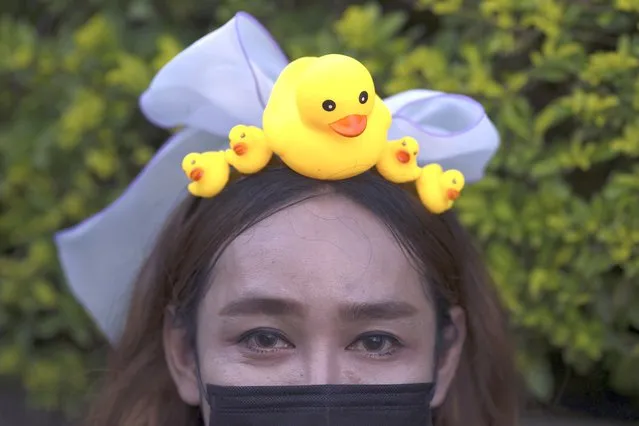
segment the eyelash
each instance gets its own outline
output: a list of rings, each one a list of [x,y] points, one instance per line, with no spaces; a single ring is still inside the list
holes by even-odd
[[[274,329],[267,329],[263,328],[249,331],[245,333],[238,339],[238,343],[244,345],[245,348],[252,352],[259,354],[273,354],[285,350],[295,348],[288,338],[279,331]],[[346,349],[349,350],[358,344],[363,344],[364,339],[375,337],[384,339],[383,344],[387,345],[390,344],[390,348],[381,353],[373,352],[368,352],[365,348],[360,352],[365,352],[365,356],[372,358],[385,358],[393,355],[404,346],[398,338],[388,333],[375,331],[362,334],[352,343],[348,345]],[[277,343],[284,342],[287,347],[279,348],[261,348],[255,340],[261,336],[269,336],[277,339]]]

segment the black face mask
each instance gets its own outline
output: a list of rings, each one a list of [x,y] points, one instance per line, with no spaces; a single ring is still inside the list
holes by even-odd
[[[210,426],[431,426],[430,402],[434,392],[434,383],[419,384],[377,385],[317,385],[295,386],[223,386],[207,385],[207,394],[210,407]]]

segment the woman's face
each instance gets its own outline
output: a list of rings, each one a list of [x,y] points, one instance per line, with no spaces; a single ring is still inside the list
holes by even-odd
[[[213,281],[199,309],[197,341],[202,382],[221,385],[387,384],[434,381],[435,317],[431,301],[427,298],[421,278],[388,230],[369,212],[350,201],[336,196],[324,196],[309,200],[281,211],[247,231],[230,244],[215,267]],[[182,331],[167,326],[165,336],[168,363],[181,396],[189,404],[198,404],[200,400],[193,354],[184,342]],[[440,359],[437,371],[437,393],[432,404],[441,402],[454,374],[465,330],[463,312],[454,308],[451,312],[457,330],[457,339],[447,354]]]

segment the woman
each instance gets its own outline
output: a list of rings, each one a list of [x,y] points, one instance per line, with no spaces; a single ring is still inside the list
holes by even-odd
[[[211,199],[186,198],[168,219],[134,281],[125,323],[115,339],[103,391],[95,400],[88,425],[167,425],[190,426],[281,425],[363,425],[510,426],[516,424],[517,407],[512,352],[503,315],[482,264],[454,214],[430,215],[409,188],[391,184],[372,171],[340,181],[322,181],[302,176],[274,161],[265,171],[232,181],[223,192]],[[84,227],[88,235],[123,211],[132,214],[126,199]],[[69,241],[80,237],[76,234],[60,238],[61,256],[73,287],[78,275],[71,268]],[[77,253],[74,262],[88,268]],[[91,306],[82,292],[75,285],[82,301]]]

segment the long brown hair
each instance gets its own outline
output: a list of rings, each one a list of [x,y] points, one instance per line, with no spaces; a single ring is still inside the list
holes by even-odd
[[[210,199],[187,198],[167,222],[137,279],[123,334],[111,353],[108,371],[100,394],[96,397],[87,423],[93,426],[201,426],[200,408],[188,406],[180,399],[167,367],[163,346],[163,325],[170,306],[173,310],[172,319],[176,327],[186,327],[186,334],[194,339],[198,304],[207,286],[216,257],[235,237],[261,220],[291,205],[328,192],[348,198],[374,213],[389,229],[424,276],[428,290],[434,298],[440,325],[445,326],[449,306],[459,306],[466,311],[467,333],[457,373],[442,406],[435,410],[434,426],[511,426],[516,425],[518,396],[512,349],[504,315],[484,267],[468,236],[453,213],[430,215],[412,192],[388,182],[372,172],[342,181],[322,182],[298,175],[284,167],[273,167],[258,174],[234,181],[217,197]]]

